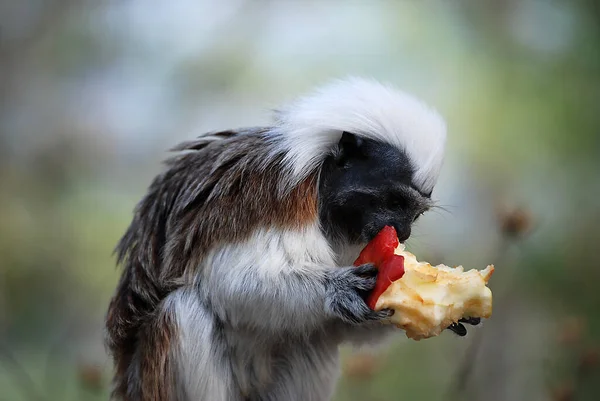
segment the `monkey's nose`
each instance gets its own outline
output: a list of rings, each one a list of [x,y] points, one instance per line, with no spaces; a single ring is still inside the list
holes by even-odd
[[[411,231],[410,229],[405,229],[403,232],[398,235],[398,238],[400,242],[404,242],[405,241],[410,237]]]
[[[402,242],[406,241],[409,238],[411,234],[411,230],[410,226],[406,227],[402,225],[398,224],[393,224],[393,225],[396,230],[399,241]]]

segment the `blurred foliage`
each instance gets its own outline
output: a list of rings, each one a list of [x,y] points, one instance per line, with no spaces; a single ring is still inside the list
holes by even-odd
[[[600,389],[600,290],[600,259],[598,255],[600,207],[600,8],[595,0],[565,2],[534,0],[430,2],[392,1],[371,2],[177,1],[148,6],[141,1],[0,1],[0,389],[0,400],[106,400],[111,368],[102,343],[103,316],[120,272],[114,267],[113,248],[129,222],[132,210],[171,145],[200,131],[264,123],[269,108],[332,76],[361,73],[396,83],[436,104],[447,118],[450,132],[447,162],[435,195],[442,207],[425,218],[409,244],[422,259],[477,267],[493,262],[497,269],[491,284],[495,298],[494,317],[463,340],[446,333],[441,338],[416,343],[401,340],[375,351],[344,350],[344,370],[335,400],[595,400]]]

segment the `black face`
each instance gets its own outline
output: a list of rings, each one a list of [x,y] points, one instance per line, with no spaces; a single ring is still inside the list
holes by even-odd
[[[319,183],[320,220],[325,232],[331,239],[351,244],[360,244],[368,242],[387,224],[395,227],[400,241],[404,241],[410,237],[412,223],[430,207],[430,194],[420,193],[412,184],[413,170],[406,155],[401,151],[389,145],[358,137],[349,133],[344,133],[338,145],[338,149],[325,160]]]

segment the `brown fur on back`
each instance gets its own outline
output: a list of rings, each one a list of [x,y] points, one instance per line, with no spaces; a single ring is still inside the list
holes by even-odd
[[[107,314],[108,345],[113,355],[116,367],[114,397],[126,400],[171,400],[174,396],[173,361],[169,360],[172,342],[176,337],[177,328],[170,316],[161,309],[161,303],[170,292],[191,282],[195,267],[199,265],[206,252],[218,245],[243,241],[259,228],[300,228],[317,219],[317,189],[316,174],[312,174],[288,193],[281,195],[281,186],[285,179],[280,164],[284,155],[270,152],[272,145],[268,144],[263,135],[269,128],[256,128],[237,132],[227,131],[214,134],[180,145],[175,150],[184,152],[167,161],[168,168],[153,181],[146,195],[138,205],[132,223],[117,247],[118,259],[124,266],[124,272]]]

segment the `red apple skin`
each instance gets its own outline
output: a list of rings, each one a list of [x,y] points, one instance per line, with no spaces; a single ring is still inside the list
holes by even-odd
[[[404,256],[394,254],[383,262],[378,268],[378,274],[375,286],[374,288],[367,298],[367,305],[374,310],[379,296],[385,292],[392,282],[401,279],[405,273],[404,264]]]
[[[391,226],[385,226],[363,249],[354,263],[355,266],[359,266],[368,263],[372,263],[377,266],[381,265],[383,261],[394,255],[394,251],[398,247],[399,243],[395,228]]]
[[[404,257],[393,253],[399,244],[395,228],[391,226],[385,226],[364,248],[354,263],[355,267],[368,263],[374,264],[378,269],[378,274],[376,283],[374,288],[367,298],[367,305],[374,310],[379,297],[389,286],[392,282],[401,278],[404,274]]]

